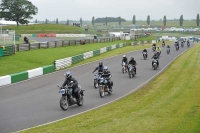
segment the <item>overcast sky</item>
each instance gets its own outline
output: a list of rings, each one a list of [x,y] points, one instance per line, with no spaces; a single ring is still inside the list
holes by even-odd
[[[38,14],[33,16],[33,20],[37,19],[38,20],[44,20],[46,19],[51,20],[55,20],[57,17],[59,21],[64,20],[78,20],[78,22],[82,16],[82,20],[87,20],[91,21],[93,16],[96,18],[101,17],[119,17],[123,18],[127,20],[132,20],[134,14],[136,16],[136,20],[146,20],[148,15],[150,15],[151,20],[158,20],[162,18],[165,14],[168,19],[172,19],[176,18],[179,19],[182,14],[184,19],[196,19],[197,14],[200,13],[200,0],[29,0],[34,5],[38,8]]]

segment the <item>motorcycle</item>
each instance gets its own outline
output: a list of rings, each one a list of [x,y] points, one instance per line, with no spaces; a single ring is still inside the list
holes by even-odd
[[[127,65],[124,61],[122,64],[122,73],[128,72],[127,71]]]
[[[190,43],[187,43],[187,46],[190,47]]]
[[[161,51],[159,49],[157,52],[158,57],[160,57]]]
[[[98,72],[100,73],[96,73],[94,76],[94,87],[97,88],[98,88],[99,84],[99,82],[102,72]]]
[[[152,46],[153,53],[154,51],[155,53],[156,47],[157,46]]]
[[[167,54],[171,53],[170,52],[170,48],[165,49],[167,50]]]
[[[183,48],[184,47],[184,43],[182,41],[181,43],[181,47]]]
[[[162,47],[166,46],[165,45],[165,43],[162,43]]]
[[[135,72],[135,66],[133,66],[129,64],[128,66],[129,72],[130,73],[128,73],[130,78],[134,77],[136,73]]]
[[[86,90],[82,90],[80,85],[79,87],[78,85],[79,99],[75,97],[78,97],[73,94],[72,93],[72,89],[73,81],[71,81],[69,85],[66,87],[64,87],[64,88],[57,85],[59,88],[59,93],[63,94],[62,95],[60,99],[60,106],[62,110],[67,110],[69,106],[71,106],[75,104],[79,105],[77,106],[82,106],[84,101],[83,95],[84,97],[84,91]]]
[[[176,49],[177,52],[179,50],[179,46],[177,44]]]
[[[152,63],[153,61],[153,66],[151,66],[155,69],[153,70],[156,70],[158,66],[157,65],[157,61],[158,60],[154,59],[153,59]]]
[[[145,61],[147,57],[147,52],[143,52],[143,57]]]
[[[109,95],[113,94],[112,93],[112,89],[113,83],[114,82],[110,81],[110,87],[112,88],[109,88],[108,83],[108,81],[106,77],[101,77],[100,79],[99,92],[100,97],[103,98],[105,96],[105,92],[108,92]]]

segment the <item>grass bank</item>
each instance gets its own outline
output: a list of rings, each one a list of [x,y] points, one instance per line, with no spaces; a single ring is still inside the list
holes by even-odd
[[[52,133],[56,132],[63,133],[67,132],[76,133],[93,133],[100,132],[98,133],[110,132],[119,133],[123,132],[130,133],[137,132],[144,133],[167,133],[171,132],[178,133],[200,133],[200,89],[200,79],[199,75],[200,67],[200,45],[196,45],[180,57],[169,66],[169,68],[156,78],[150,83],[141,89],[134,93],[118,101],[111,104],[68,119],[44,126],[25,131],[23,133]]]
[[[27,25],[13,26],[3,26],[3,30],[7,30],[7,29],[11,30],[15,30],[15,34],[33,34],[42,33],[63,34],[92,34],[96,33],[96,30],[89,29],[88,31],[85,31],[85,29],[80,27],[70,26],[58,24],[34,24],[36,25],[31,25],[25,26]]]

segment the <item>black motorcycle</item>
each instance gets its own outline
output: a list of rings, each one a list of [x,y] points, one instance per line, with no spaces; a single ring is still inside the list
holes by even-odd
[[[110,95],[112,94],[112,90],[113,82],[111,81],[108,82],[108,78],[106,77],[102,77],[100,78],[99,93],[99,94],[102,99],[105,95],[105,91],[106,92]]]
[[[57,85],[59,88],[59,93],[63,94],[62,95],[60,99],[60,103],[59,101],[61,109],[66,110],[68,109],[68,107],[73,105],[76,104],[79,106],[82,106],[84,101],[83,95],[84,97],[84,91],[86,90],[82,90],[80,85],[79,87],[78,85],[78,95],[80,96],[76,96],[76,95],[72,93],[73,88],[72,90],[73,81],[71,81],[69,85],[66,87],[64,87],[64,88]],[[80,98],[77,98],[78,97]]]

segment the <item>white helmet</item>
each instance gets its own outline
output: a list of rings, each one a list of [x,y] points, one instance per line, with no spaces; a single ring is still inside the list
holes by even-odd
[[[123,57],[126,57],[126,55],[123,55]]]

